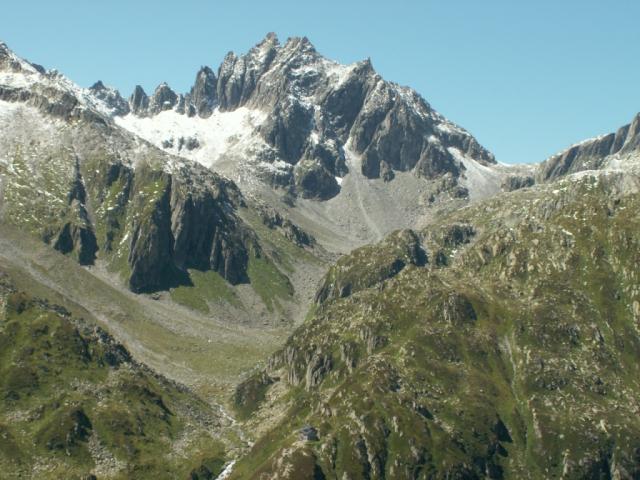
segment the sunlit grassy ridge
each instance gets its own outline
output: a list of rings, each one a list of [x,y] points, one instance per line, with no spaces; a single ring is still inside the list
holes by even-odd
[[[401,269],[384,267],[404,257],[403,235],[390,236],[377,247],[366,247],[338,262],[327,275],[324,287],[352,285],[322,301],[313,315],[270,360],[269,366],[243,383],[236,392],[237,410],[256,428],[264,428],[251,453],[238,463],[233,478],[432,478],[633,478],[640,474],[640,425],[637,414],[640,408],[640,275],[634,265],[640,264],[640,199],[637,181],[618,174],[594,174],[508,194],[462,210],[430,226],[420,235],[428,263],[422,268],[405,261]],[[299,432],[307,424],[318,430],[318,439],[304,439]]]

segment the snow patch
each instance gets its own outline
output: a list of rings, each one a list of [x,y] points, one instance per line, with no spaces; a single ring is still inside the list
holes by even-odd
[[[236,460],[232,460],[230,463],[225,466],[224,470],[220,473],[216,479],[217,480],[226,480],[231,474],[236,462]]]
[[[0,100],[0,120],[8,119],[14,115],[22,106],[19,104]]]
[[[15,72],[0,72],[0,85],[15,88],[28,88],[37,82],[37,77],[34,73]]]
[[[164,111],[152,117],[139,117],[133,114],[129,114],[123,117],[115,117],[116,124],[168,152],[198,162],[207,167],[213,167],[223,155],[231,150],[241,151],[250,145],[262,141],[254,136],[255,129],[264,121],[267,115],[261,111],[242,107],[230,112],[222,112],[217,108],[209,118],[192,117],[169,110]]]
[[[291,170],[292,166],[286,162],[281,160],[277,160],[272,163],[262,161],[257,164],[258,168],[262,168],[263,170],[278,174],[279,173],[286,173]]]

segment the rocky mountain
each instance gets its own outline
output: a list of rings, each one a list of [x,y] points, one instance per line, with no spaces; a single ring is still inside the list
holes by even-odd
[[[245,109],[242,116],[255,118],[255,131],[247,133],[253,141],[253,155],[266,180],[305,198],[329,199],[340,191],[338,180],[348,172],[345,149],[349,148],[361,158],[360,172],[367,178],[393,179],[394,171],[413,171],[416,175],[430,179],[449,173],[456,180],[465,166],[455,155],[465,156],[486,165],[495,163],[493,155],[479,145],[473,137],[438,114],[414,91],[383,80],[368,60],[348,66],[340,65],[321,56],[306,38],[291,38],[282,46],[273,33],[243,56],[228,53],[216,74],[206,66],[198,72],[194,86],[188,94],[179,95],[163,82],[149,98],[141,87],[137,87],[129,101],[132,118],[119,122],[144,136],[151,135],[143,126],[149,125],[167,138],[151,137],[170,150],[181,151],[170,125],[163,124],[170,120],[187,126],[196,121]],[[210,167],[230,148],[228,138],[201,138],[197,131],[192,149],[215,149],[217,154],[202,160]],[[141,122],[137,119],[153,117],[168,111],[187,117],[196,117],[193,122],[167,114],[153,122]],[[111,101],[116,117],[129,112]]]
[[[0,49],[0,100],[0,135],[3,221],[32,232],[60,252],[74,256],[82,265],[94,265],[98,259],[111,271],[119,274],[133,292],[151,292],[195,283],[189,271],[216,272],[231,285],[250,283],[250,262],[263,264],[282,277],[253,230],[241,217],[247,206],[242,194],[233,183],[202,166],[167,154],[120,128],[110,120],[112,112],[128,111],[128,104],[113,90],[98,82],[88,90],[82,90],[56,72],[48,72],[16,57],[4,44]],[[158,107],[157,98],[150,101],[153,108]]]
[[[3,43],[0,54],[0,264],[22,280],[19,288],[54,303],[79,305],[125,345],[137,361],[143,362],[164,376],[195,391],[218,412],[241,373],[274,349],[304,317],[308,303],[330,256],[312,241],[312,237],[284,214],[265,215],[265,209],[247,201],[235,183],[194,162],[170,155],[116,125],[104,98],[122,106],[115,92],[100,84],[82,90],[60,74],[37,67],[16,56]]]
[[[499,192],[509,169],[497,164],[492,154],[482,147],[473,136],[438,113],[415,91],[384,80],[367,60],[350,65],[342,65],[321,56],[307,38],[290,38],[282,45],[274,34],[270,34],[245,55],[228,54],[215,73],[211,68],[202,66],[189,93],[177,94],[163,82],[149,97],[139,85],[130,97],[128,109],[122,107],[120,100],[106,99],[116,123],[168,152],[200,163],[233,179],[245,195],[257,197],[301,223],[327,248],[342,253],[369,241],[377,239],[396,228],[408,227],[429,217],[436,204],[462,203]],[[347,214],[338,218],[335,211]]]
[[[549,181],[565,175],[586,170],[611,169],[619,167],[622,161],[627,169],[631,159],[637,158],[640,154],[640,115],[638,113],[631,123],[619,128],[616,132],[583,141],[549,158],[539,166],[537,176],[540,181]]]
[[[573,146],[537,165],[502,165],[467,132],[443,117],[413,90],[382,79],[368,60],[345,66],[322,57],[305,37],[280,41],[271,33],[245,55],[228,54],[217,70],[202,66],[189,93],[177,93],[162,82],[150,96],[139,85],[128,99],[100,81],[84,90],[59,73],[25,61],[0,43],[0,332],[0,467],[23,477],[146,478],[307,478],[639,478],[640,425],[637,421],[640,291],[638,273],[640,168],[639,117],[618,132]]]

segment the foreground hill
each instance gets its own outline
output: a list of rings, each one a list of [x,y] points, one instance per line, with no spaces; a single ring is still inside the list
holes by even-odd
[[[69,310],[16,289],[8,275],[0,270],[0,465],[3,478],[88,478],[89,473],[101,478],[148,478],[155,476],[185,478],[192,472],[219,473],[224,467],[228,445],[225,433],[228,421],[182,386],[169,381],[133,360],[127,350],[100,327],[74,315]]]
[[[640,474],[640,364],[640,279],[636,266],[640,261],[640,177],[630,172],[591,171],[497,197],[438,220],[421,232],[402,231],[389,236],[380,244],[364,247],[339,260],[327,275],[312,316],[269,361],[268,365],[239,386],[235,396],[237,411],[262,431],[251,453],[238,464],[233,478],[471,478],[637,478]]]

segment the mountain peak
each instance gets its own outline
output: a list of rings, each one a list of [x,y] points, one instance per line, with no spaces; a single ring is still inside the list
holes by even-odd
[[[154,91],[154,95],[155,94],[159,93],[157,92],[170,91],[174,92],[173,91],[167,82],[163,81],[158,85]]]
[[[99,91],[106,90],[107,88],[101,80],[96,81],[90,88],[89,86],[89,90],[95,91]]]
[[[195,82],[188,96],[194,111],[186,111],[191,115],[197,114],[202,117],[207,117],[211,115],[217,99],[217,79],[215,74],[211,68],[203,65],[197,73]]]
[[[152,115],[167,110],[173,109],[179,101],[178,95],[174,92],[166,82],[162,82],[155,90],[149,102],[149,111]]]
[[[210,117],[216,109],[221,115],[246,107],[260,122],[250,125],[251,144],[256,150],[246,156],[252,158],[265,182],[289,189],[306,198],[328,199],[340,191],[339,181],[350,168],[359,170],[365,177],[392,180],[395,172],[413,170],[416,176],[431,179],[449,175],[451,184],[463,183],[464,162],[495,163],[493,156],[467,132],[455,126],[433,111],[417,92],[383,80],[375,72],[370,57],[347,66],[323,57],[307,37],[291,37],[281,46],[275,34],[271,33],[244,54],[227,53],[215,76],[211,69],[203,66],[197,74],[194,87],[183,96],[178,96],[164,83],[148,99],[141,89],[130,100],[131,111],[138,117],[151,116],[169,109],[187,116]],[[191,155],[212,164],[228,149],[244,149],[246,144],[212,138],[182,155]],[[157,132],[152,134],[139,124],[139,129],[159,146],[171,144],[171,138],[193,131],[192,126],[182,130],[179,135],[173,126],[159,139]],[[358,158],[347,165],[347,157],[352,154]],[[384,125],[387,118],[394,118],[391,126]],[[212,134],[203,132],[202,138]]]
[[[211,76],[211,75],[215,76],[215,74],[212,69],[208,66],[204,65],[199,69],[197,76],[201,76],[202,75],[207,76]]]
[[[314,46],[306,36],[301,37],[292,37],[288,38],[283,48],[286,50],[290,50],[306,54],[317,54],[317,51]]]
[[[105,85],[101,80],[98,80],[88,89],[95,97],[103,101],[106,106],[114,115],[127,115],[130,111],[129,104],[120,94],[116,89]]]
[[[147,95],[142,86],[136,85],[132,94],[129,100],[131,111],[137,115],[144,115],[149,105],[149,99]]]
[[[9,47],[4,41],[0,41],[0,59],[4,57],[13,57],[17,58],[17,56]]]
[[[268,45],[273,46],[279,46],[279,40],[277,34],[273,32],[269,32],[262,41],[257,44],[257,46],[264,46]]]

